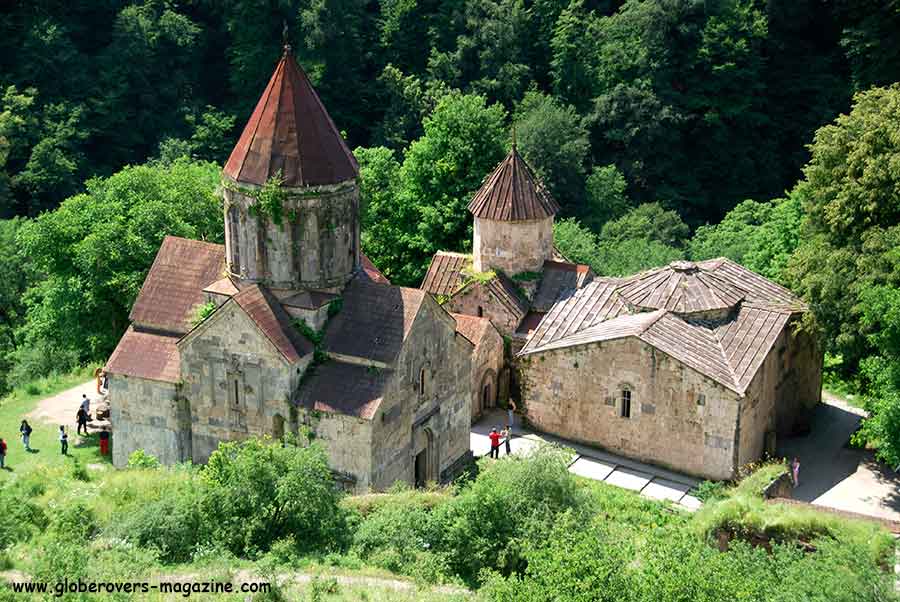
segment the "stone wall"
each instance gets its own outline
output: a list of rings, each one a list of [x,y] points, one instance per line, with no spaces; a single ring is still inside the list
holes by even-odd
[[[311,353],[294,365],[289,364],[236,303],[230,303],[219,310],[178,344],[181,356],[182,394],[190,401],[192,425],[192,458],[195,463],[205,462],[221,441],[241,440],[253,436],[273,435],[278,428],[286,429],[291,413],[289,400],[311,358]]]
[[[553,232],[553,216],[539,220],[521,221],[511,222],[489,220],[475,217],[474,221],[473,242],[473,261],[475,270],[482,272],[496,268],[511,276],[524,272],[541,272],[545,260],[552,258]]]
[[[415,482],[414,467],[416,454],[428,447],[428,479],[437,481],[445,470],[469,450],[471,359],[472,345],[456,334],[455,320],[427,295],[394,367],[393,375],[378,412],[373,419],[373,489],[385,489],[398,480],[411,484]],[[420,393],[420,379],[423,368],[425,372],[424,394]]]
[[[313,441],[323,446],[328,456],[330,468],[341,475],[348,477],[348,481],[353,483],[352,491],[362,494],[371,488],[371,478],[373,434],[372,422],[351,416],[308,411],[301,408],[299,412],[300,423],[309,427],[314,434]]]
[[[486,408],[496,407],[499,393],[499,379],[504,367],[504,343],[502,337],[493,326],[487,328],[485,335],[476,348],[472,357],[471,405],[472,421],[476,420]],[[484,399],[484,389],[486,385],[490,388],[488,398]]]
[[[226,177],[223,181],[223,188],[227,261],[232,274],[247,281],[264,283],[273,289],[294,290],[304,288],[323,289],[345,284],[359,264],[359,193],[355,181],[308,189],[284,189],[286,198],[279,224],[257,208],[250,208],[258,202],[248,193],[259,189],[242,183],[240,190]]]
[[[738,418],[738,395],[670,357],[630,336],[624,339],[561,349],[525,356],[520,363],[522,375],[522,396],[526,417],[536,428],[573,440],[599,446],[620,454],[705,478],[730,479],[735,471],[736,426]],[[623,388],[631,391],[631,418],[621,417]]]
[[[522,314],[512,311],[504,304],[499,302],[490,290],[483,284],[477,281],[471,283],[448,299],[442,306],[450,312],[488,318],[503,335],[511,335],[516,329],[523,316]]]
[[[783,436],[808,432],[812,411],[817,404],[821,402],[822,378],[824,355],[815,336],[796,329],[800,324],[800,316],[795,316],[788,325],[780,369],[782,374],[781,385],[777,390],[776,418],[778,435]]]
[[[112,458],[114,466],[121,468],[127,466],[129,455],[140,448],[157,458],[164,464],[173,464],[190,459],[191,439],[189,410],[184,402],[178,400],[177,386],[173,383],[155,381],[111,373],[109,379],[110,419],[116,430],[112,439]]]

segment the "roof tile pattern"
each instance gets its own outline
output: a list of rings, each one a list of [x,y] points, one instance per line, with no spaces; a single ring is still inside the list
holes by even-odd
[[[262,333],[267,337],[285,358],[289,363],[295,363],[313,351],[313,345],[294,328],[288,315],[277,300],[267,290],[255,284],[241,291],[232,297],[233,301],[238,304],[257,326]]]
[[[444,251],[438,251],[433,257],[423,282],[420,288],[434,295],[450,296],[457,291],[463,282],[462,269],[471,263],[471,258],[463,254]]]
[[[567,293],[553,305],[521,351],[522,355],[565,347],[634,336],[742,395],[793,315],[806,309],[805,305],[789,291],[729,260],[719,259],[687,265],[682,262],[627,278],[596,279],[581,289]],[[703,315],[709,309],[727,309],[726,314],[713,318]]]
[[[171,383],[177,383],[180,378],[180,355],[176,345],[179,337],[139,330],[131,325],[119,342],[104,368],[109,373]]]
[[[373,369],[366,366],[337,361],[331,361],[317,366],[309,379],[296,393],[294,403],[309,410],[348,415],[371,421],[375,415],[383,398],[385,388],[392,375],[392,370]]]
[[[546,312],[561,295],[568,291],[574,290],[582,287],[593,279],[593,274],[589,266],[580,264],[548,260],[544,262],[540,284],[532,302],[532,307],[534,311]]]
[[[140,326],[180,334],[186,333],[191,327],[191,319],[196,307],[204,302],[203,288],[221,279],[225,266],[223,245],[170,236],[166,236],[152,265],[130,314],[130,320]]]
[[[456,313],[450,313],[456,322],[456,331],[477,347],[481,343],[488,332],[493,327],[489,319],[485,318]]]
[[[375,283],[357,278],[345,289],[342,308],[332,319],[327,329],[323,342],[324,348],[327,352],[389,364],[397,357],[424,300],[425,292],[421,290]]]
[[[360,253],[362,272],[368,279],[374,282],[382,284],[391,284],[390,280],[386,277],[368,257],[365,253]]]
[[[475,217],[497,221],[519,221],[543,219],[555,215],[559,210],[559,206],[513,145],[508,155],[485,180],[468,205],[468,209]]]
[[[304,72],[299,66],[290,51],[286,49],[229,158],[223,172],[235,181],[263,186],[270,177],[280,174],[284,186],[299,187],[335,184],[355,178],[358,174],[358,164]]]

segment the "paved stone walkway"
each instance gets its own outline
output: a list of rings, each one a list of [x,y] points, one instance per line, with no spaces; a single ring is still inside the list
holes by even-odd
[[[76,428],[76,416],[83,394],[87,395],[91,402],[91,415],[93,416],[97,405],[105,396],[97,394],[95,378],[87,382],[52,396],[40,400],[34,410],[27,415],[28,420],[37,420],[48,424],[59,425],[67,425],[73,433]],[[89,421],[89,428],[92,430],[107,422]]]
[[[793,490],[793,498],[813,504],[900,522],[900,490],[897,472],[874,459],[872,452],[848,447],[849,439],[865,415],[863,410],[849,405],[835,396],[823,391],[823,403],[815,410],[810,435],[779,440],[778,455],[790,458],[798,457],[800,461],[799,486]]]
[[[514,436],[511,442],[512,454],[522,453],[542,443],[555,443],[574,450],[569,465],[570,472],[588,478],[635,491],[649,498],[670,501],[690,510],[696,510],[702,504],[691,492],[699,484],[699,480],[694,478],[566,440],[546,434],[534,432],[517,424],[513,429]],[[486,414],[472,427],[470,437],[471,449],[476,457],[487,455],[491,449],[488,434],[493,426],[501,430],[505,424],[506,412],[495,410]],[[501,455],[505,454],[505,448],[501,444]]]

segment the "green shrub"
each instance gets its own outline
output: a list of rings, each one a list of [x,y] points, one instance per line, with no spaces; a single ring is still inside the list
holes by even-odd
[[[726,496],[726,484],[718,481],[702,481],[696,488],[693,493],[700,501],[707,502],[722,499]]]
[[[346,541],[345,516],[339,505],[340,494],[335,487],[325,452],[318,446],[302,447],[274,444],[269,440],[250,439],[239,443],[222,443],[212,455],[203,474],[206,487],[202,502],[204,519],[210,527],[212,538],[237,555],[252,555],[268,550],[275,541],[293,535],[304,551],[327,551],[344,546]]]
[[[99,529],[94,511],[81,500],[67,503],[55,509],[50,522],[50,530],[62,537],[71,537],[86,540],[94,536]]]
[[[69,473],[72,479],[79,481],[86,482],[90,481],[90,476],[86,468],[77,457],[73,457],[70,466]]]
[[[29,496],[23,495],[20,489],[8,484],[0,489],[0,508],[4,508],[0,515],[0,550],[4,550],[17,542],[29,539],[35,530],[43,528],[48,521],[42,508],[33,502]]]
[[[106,533],[109,536],[123,539],[141,547],[152,548],[158,552],[160,560],[166,563],[176,563],[189,561],[197,545],[207,539],[207,531],[204,524],[200,507],[200,493],[192,487],[182,487],[171,492],[162,498],[126,507],[112,522]]]
[[[474,584],[481,570],[490,567],[506,574],[524,568],[523,546],[527,541],[543,541],[551,529],[558,514],[567,510],[573,510],[580,515],[585,515],[589,507],[589,497],[579,486],[567,468],[570,452],[551,446],[541,446],[525,456],[511,456],[498,461],[481,460],[478,476],[461,490],[452,501],[437,508],[434,513],[434,551],[446,553],[452,570],[467,583]]]
[[[158,459],[154,456],[145,452],[143,449],[137,449],[129,455],[128,468],[145,469],[154,469],[160,466]]]

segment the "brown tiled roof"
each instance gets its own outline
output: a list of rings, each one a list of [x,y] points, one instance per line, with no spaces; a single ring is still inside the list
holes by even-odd
[[[237,293],[239,289],[237,287],[231,279],[232,278],[226,276],[204,288],[203,292],[215,294],[219,295],[232,296]]]
[[[541,219],[555,215],[559,210],[559,206],[517,151],[514,145],[507,156],[485,180],[468,205],[468,209],[475,217],[498,221],[517,221]]]
[[[294,328],[288,315],[275,298],[267,290],[255,284],[246,288],[232,297],[232,301],[238,304],[253,321],[259,329],[274,345],[289,362],[294,363],[313,351],[313,345]]]
[[[517,328],[516,333],[518,335],[522,335],[527,336],[537,328],[543,318],[546,314],[542,312],[531,311],[526,315]]]
[[[391,284],[390,280],[383,274],[367,256],[365,253],[360,253],[361,259],[361,265],[363,274],[371,281],[382,284]]]
[[[408,335],[426,293],[416,289],[380,284],[357,278],[353,280],[344,292],[342,308],[330,321],[323,342],[325,350],[331,353],[366,359],[388,364],[394,361]]]
[[[695,269],[693,265],[650,271],[631,278],[618,279],[610,278],[597,279],[583,288],[566,294],[553,305],[521,351],[522,355],[571,346],[631,336],[636,337],[742,395],[793,314],[806,307],[788,291],[732,262],[716,260],[697,264],[697,272],[685,277],[681,269]],[[699,313],[711,309],[727,309],[726,313],[711,318]],[[733,300],[734,306],[723,305]],[[679,287],[691,291],[687,295]]]
[[[507,308],[508,311],[520,319],[523,318],[529,309],[529,303],[520,295],[518,287],[511,279],[501,272],[497,271],[495,276],[484,284],[490,293]]]
[[[444,251],[438,251],[433,257],[427,272],[420,288],[434,295],[450,296],[458,289],[463,282],[461,272],[463,268],[471,262],[471,258],[463,254]]]
[[[316,366],[312,375],[299,389],[295,395],[294,403],[308,410],[347,415],[369,420],[374,417],[382,400],[385,388],[394,372],[387,369],[378,369],[365,366],[332,360]]]
[[[286,50],[225,165],[224,173],[237,182],[264,185],[268,179],[280,173],[285,186],[294,187],[334,184],[358,177],[358,164],[304,72],[299,66],[290,51]]]
[[[494,328],[489,319],[451,312],[451,316],[456,320],[456,331],[473,344],[477,348],[481,343],[489,330]]]
[[[191,327],[191,319],[196,307],[204,302],[203,289],[221,278],[225,267],[224,256],[224,246],[205,242],[170,236],[166,236],[152,265],[130,314],[131,321],[140,326],[180,334],[186,333]]]
[[[592,280],[593,274],[589,266],[581,264],[548,260],[544,262],[540,283],[531,304],[533,311],[547,312],[563,292],[581,288]]]
[[[106,372],[151,380],[175,383],[180,380],[180,357],[176,344],[178,337],[152,332],[137,330],[134,326],[130,326],[119,342],[104,368]]]

